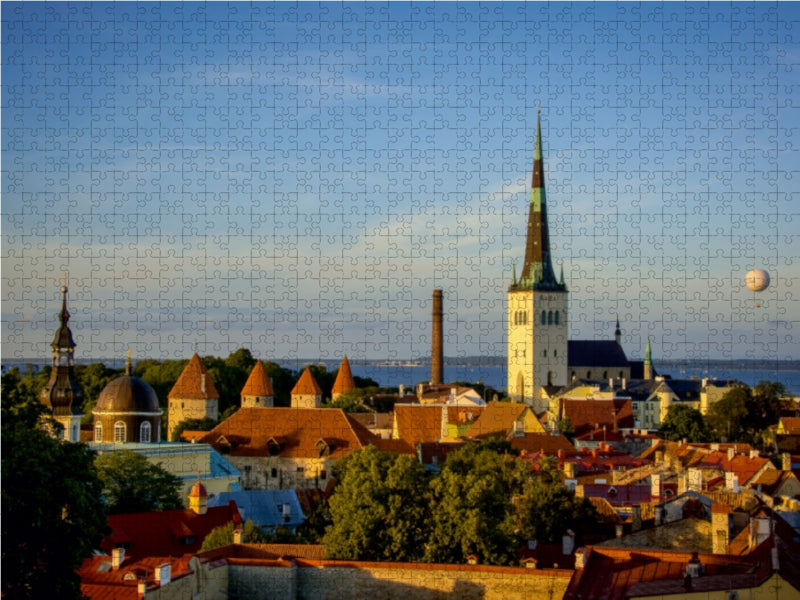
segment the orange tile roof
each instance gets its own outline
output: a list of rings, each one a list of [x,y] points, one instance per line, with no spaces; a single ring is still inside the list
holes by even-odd
[[[525,404],[520,403],[500,402],[490,402],[485,406],[481,415],[470,428],[467,433],[467,437],[476,438],[483,438],[495,436],[505,437],[510,433],[513,428],[513,423],[518,420],[529,407]]]
[[[563,415],[564,418],[569,418],[577,436],[605,425],[608,430],[613,430],[615,426],[619,428],[632,428],[634,424],[633,416],[632,403],[631,399],[621,400],[581,400],[561,399]]]
[[[800,417],[782,417],[780,421],[784,429],[786,434],[796,434],[800,433]]]
[[[739,484],[743,486],[748,484],[752,479],[764,469],[774,468],[770,460],[766,458],[750,458],[749,456],[738,454],[729,460],[727,453],[719,451],[715,451],[710,453],[701,461],[696,464],[696,468],[713,468],[722,470],[724,472],[732,472],[737,476]]]
[[[321,395],[322,391],[312,374],[309,367],[306,368],[301,375],[297,383],[294,387],[291,392],[292,395]]]
[[[155,568],[169,562],[171,569],[171,580],[192,572],[188,565],[191,556],[187,554],[179,558],[164,556],[153,556],[137,559],[126,556],[119,569],[110,571],[112,557],[107,555],[92,556],[84,561],[78,571],[81,578],[81,593],[92,600],[114,600],[137,599],[137,584],[140,577],[146,580],[148,593],[158,589],[159,585],[155,580]]]
[[[543,452],[546,454],[555,454],[560,450],[572,452],[576,450],[574,445],[563,435],[553,435],[549,433],[526,433],[522,436],[510,436],[507,438],[511,443],[512,448],[520,451],[529,452]]]
[[[347,356],[345,354],[338,371],[337,376],[333,385],[332,392],[334,394],[344,393],[356,389],[356,387]]]
[[[264,366],[261,360],[257,360],[241,392],[241,396],[274,396],[274,391],[270,379],[267,374]]]
[[[421,442],[433,442],[439,440],[442,436],[441,431],[442,405],[394,404],[394,418],[395,428],[392,435],[396,434],[396,438],[404,441],[414,448]]]
[[[180,375],[178,379],[168,395],[168,399],[218,399],[219,395],[211,378],[197,353],[195,353]]]
[[[377,437],[340,409],[322,408],[278,408],[242,408],[218,425],[204,436],[201,441],[210,444],[218,450],[229,445],[231,456],[265,456],[270,454],[269,441],[278,442],[281,447],[279,456],[293,458],[318,458],[320,454],[319,441],[323,440],[331,448],[330,457],[337,460],[353,451],[362,449],[369,444],[375,444]]]

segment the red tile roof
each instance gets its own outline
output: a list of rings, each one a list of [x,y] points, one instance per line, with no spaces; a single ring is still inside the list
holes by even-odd
[[[309,367],[306,367],[295,386],[294,387],[291,392],[292,395],[321,395],[322,391],[312,374]]]
[[[101,549],[110,554],[115,545],[122,543],[127,544],[126,555],[133,559],[138,559],[150,556],[180,556],[197,552],[207,534],[213,529],[233,521],[238,524],[242,522],[236,504],[232,501],[224,506],[208,508],[206,514],[200,515],[189,509],[110,515],[108,520],[112,533],[105,537],[101,543]]]
[[[500,402],[490,402],[485,406],[481,415],[472,426],[467,433],[467,437],[476,438],[501,437],[505,438],[513,429],[514,422],[522,418],[523,414],[530,409],[527,405],[522,403]]]
[[[737,476],[739,485],[746,485],[758,474],[763,470],[768,469],[774,469],[774,467],[769,459],[765,458],[751,458],[748,456],[738,454],[729,460],[727,452],[715,451],[708,454],[702,461],[698,462],[695,466],[700,469],[707,468],[713,468],[718,469],[724,472],[732,472]]]
[[[264,366],[261,360],[257,360],[241,392],[241,396],[274,396],[274,391],[270,379],[267,374]]]
[[[507,438],[511,443],[512,448],[526,453],[533,452],[538,452],[546,454],[557,454],[559,451],[572,452],[576,451],[574,446],[564,435],[553,435],[549,433],[526,433],[521,436],[510,436]]]
[[[433,442],[439,440],[442,436],[441,431],[442,405],[395,404],[394,409],[396,438],[405,441],[414,449],[419,442]]]
[[[631,399],[601,400],[577,400],[560,398],[562,418],[569,418],[577,436],[581,435],[589,431],[605,426],[609,432],[619,428],[632,428],[634,423]]]
[[[316,458],[320,456],[319,442],[324,439],[330,450],[330,458],[337,459],[377,441],[376,436],[340,409],[324,408],[242,408],[218,425],[204,436],[200,441],[211,444],[216,450],[229,451],[232,456],[265,456],[270,454],[269,441],[280,444],[280,457],[307,458]]]
[[[347,356],[344,356],[340,366],[334,383],[332,389],[332,394],[344,393],[356,389],[356,387]]]
[[[197,353],[195,353],[180,375],[178,379],[168,395],[168,399],[218,399],[219,395],[211,378]]]
[[[154,556],[137,559],[126,556],[119,569],[111,570],[111,557],[104,555],[87,558],[78,570],[81,580],[81,593],[92,600],[133,600],[138,598],[137,587],[139,578],[145,579],[147,583],[147,591],[151,592],[160,586],[155,579],[155,569],[159,566],[169,562],[171,569],[171,580],[181,577],[192,572],[188,565],[190,556],[186,555],[178,558],[166,556]]]

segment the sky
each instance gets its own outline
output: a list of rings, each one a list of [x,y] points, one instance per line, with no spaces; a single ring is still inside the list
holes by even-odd
[[[224,356],[243,346],[262,359],[403,359],[429,356],[432,291],[444,289],[446,356],[503,356],[506,337],[506,295],[514,264],[521,268],[538,108],[541,116],[552,255],[570,290],[569,327],[571,339],[611,339],[618,316],[628,357],[641,358],[649,335],[655,359],[800,358],[800,4],[794,3],[271,3],[64,3],[2,2],[2,358],[46,358],[58,320],[62,274],[68,272],[70,321],[80,358],[125,358],[187,358],[194,352]],[[754,266],[769,271],[771,286],[759,295],[745,289],[744,274]]]

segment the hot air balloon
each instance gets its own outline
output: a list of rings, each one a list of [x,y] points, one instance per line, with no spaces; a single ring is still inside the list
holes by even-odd
[[[768,272],[763,269],[751,269],[745,276],[744,280],[747,288],[755,293],[765,291],[769,285],[770,279]],[[755,303],[755,308],[760,308],[760,303]]]

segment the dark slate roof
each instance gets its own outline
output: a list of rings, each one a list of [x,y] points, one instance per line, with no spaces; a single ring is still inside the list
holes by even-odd
[[[595,367],[629,367],[629,362],[621,346],[613,340],[569,340],[568,345],[568,367],[580,367],[584,366]]]
[[[664,380],[663,384],[674,392],[677,397],[681,400],[695,401],[699,399],[702,386],[702,381],[698,379],[671,379],[669,380]]]

